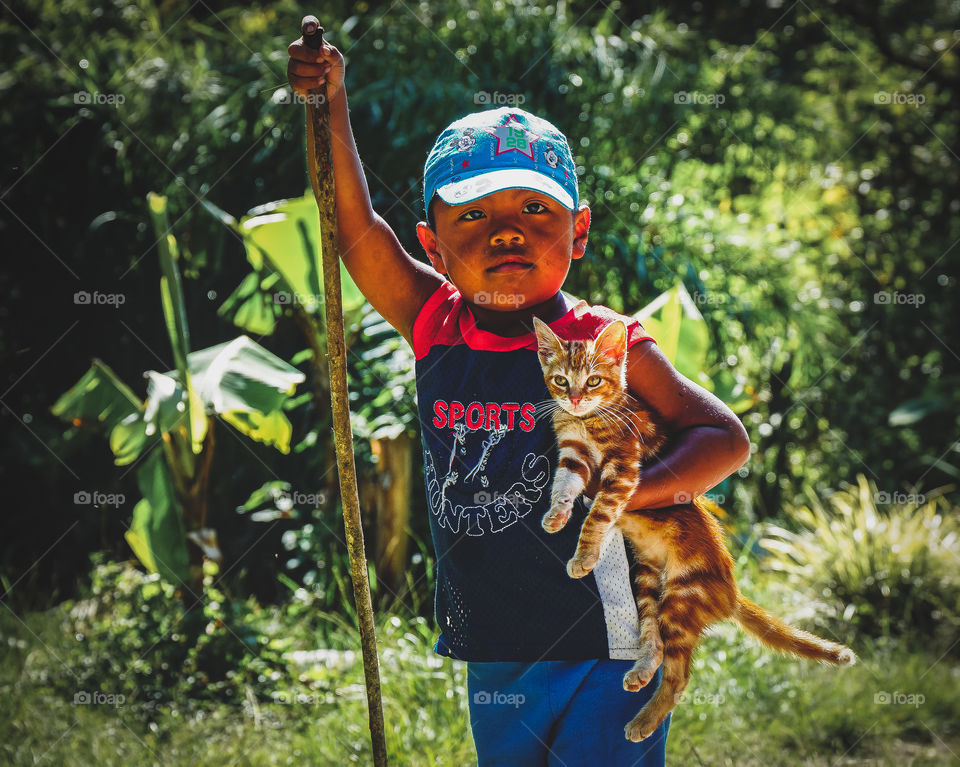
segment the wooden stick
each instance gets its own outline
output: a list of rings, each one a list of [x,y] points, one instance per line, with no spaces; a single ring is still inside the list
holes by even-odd
[[[330,373],[330,387],[335,443],[345,529],[356,606],[359,622],[368,707],[369,724],[375,767],[386,767],[387,761],[376,638],[359,506],[352,433],[350,421],[341,290],[336,200],[328,102],[325,85],[310,91],[306,106],[307,128],[307,159],[310,178],[319,210],[325,304],[326,333]],[[309,15],[302,20],[301,33],[305,44],[316,50],[323,46],[323,30],[316,17]]]

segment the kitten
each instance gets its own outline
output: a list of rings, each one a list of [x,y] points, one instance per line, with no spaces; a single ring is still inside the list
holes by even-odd
[[[663,509],[623,513],[640,480],[640,465],[655,457],[668,439],[651,410],[628,392],[626,383],[627,327],[618,319],[607,325],[593,341],[568,341],[558,338],[545,322],[535,318],[539,357],[551,399],[546,404],[554,409],[553,423],[559,446],[559,459],[552,489],[551,508],[542,518],[542,528],[551,533],[561,530],[569,519],[574,501],[585,489],[593,475],[599,473],[596,496],[581,529],[576,552],[566,565],[569,576],[581,579],[595,568],[604,535],[617,524],[639,560],[635,582],[643,655],[623,678],[624,689],[634,692],[647,684],[663,662],[662,680],[653,697],[624,729],[627,739],[637,742],[649,736],[670,712],[689,681],[691,657],[702,631],[713,622],[729,617],[775,650],[839,665],[852,665],[857,658],[850,649],[794,628],[743,597],[733,577],[733,560],[725,548],[723,531],[703,498]]]

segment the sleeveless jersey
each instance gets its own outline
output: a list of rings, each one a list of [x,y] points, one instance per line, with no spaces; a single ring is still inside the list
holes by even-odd
[[[441,631],[434,648],[438,654],[466,661],[517,661],[611,659],[639,658],[639,619],[631,588],[627,552],[621,532],[615,527],[607,534],[596,569],[581,580],[569,578],[565,563],[573,556],[587,507],[581,495],[564,530],[550,535],[541,528],[541,519],[550,507],[551,488],[559,451],[549,408],[543,408],[550,398],[538,357],[536,333],[506,338],[477,328],[472,314],[453,283],[444,282],[421,308],[412,328],[418,402],[430,527],[436,555],[435,616]],[[548,325],[563,339],[592,339],[613,319],[623,319],[628,329],[628,346],[650,338],[637,320],[568,296],[568,312]]]

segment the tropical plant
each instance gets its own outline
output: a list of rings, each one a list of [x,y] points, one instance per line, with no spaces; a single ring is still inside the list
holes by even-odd
[[[116,465],[128,465],[142,459],[136,478],[143,497],[134,507],[132,521],[125,537],[139,560],[150,572],[158,572],[173,583],[187,582],[199,586],[204,555],[218,562],[221,557],[215,531],[206,526],[208,491],[216,420],[221,419],[251,438],[289,453],[292,428],[282,408],[305,375],[245,336],[192,353],[179,271],[177,243],[168,227],[165,197],[150,193],[148,200],[159,243],[162,307],[177,369],[167,372],[147,371],[147,398],[144,403],[102,362],[96,359],[85,375],[51,407],[52,413],[77,427],[96,426],[107,430]]]
[[[310,191],[301,198],[277,201],[256,207],[239,220],[205,200],[203,206],[241,240],[252,270],[220,307],[219,314],[252,333],[272,334],[281,315],[293,316],[309,347],[294,360],[309,359],[312,367],[313,406],[308,430],[295,451],[312,450],[335,464],[324,324],[322,272],[319,268],[319,217],[314,195]],[[408,345],[365,299],[341,261],[340,268],[344,314],[344,329],[349,358],[351,420],[362,493],[379,468],[371,445],[386,449],[378,440],[393,441],[389,447],[407,451],[417,436],[418,422],[415,402],[414,359]],[[337,548],[343,548],[340,537],[339,487],[336,474],[328,473],[326,485],[315,492],[291,495],[289,483],[269,481],[240,508],[241,513],[252,510],[251,520],[270,522],[303,516],[306,520],[296,545],[300,555],[288,558],[289,569],[299,569],[306,585],[316,583],[317,572],[305,554],[309,551],[331,564]],[[367,507],[364,522],[374,536],[371,555],[388,591],[400,584],[407,545],[406,522],[409,517],[410,498],[392,497],[375,504],[369,493],[360,500]],[[392,480],[411,486],[412,462],[405,461],[404,476]],[[310,510],[291,502],[299,497],[314,504]],[[291,530],[284,534],[285,546],[296,533]],[[373,484],[379,487],[386,478],[382,473]],[[331,517],[329,525],[321,522],[327,512]],[[333,586],[333,579],[327,579],[326,590]]]

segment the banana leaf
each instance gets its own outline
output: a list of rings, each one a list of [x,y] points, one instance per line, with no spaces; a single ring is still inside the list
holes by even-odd
[[[714,389],[714,383],[705,372],[710,339],[706,323],[681,281],[672,288],[659,296],[633,316],[640,321],[649,334],[655,339],[661,350],[679,372],[710,391]]]
[[[246,336],[240,336],[236,339],[188,354],[187,362],[194,389],[202,402],[203,412],[217,414],[247,436],[288,453],[292,427],[282,410],[283,404],[305,378],[302,373]],[[157,429],[168,433],[183,424],[186,409],[185,392],[177,379],[177,370],[163,374],[148,370],[148,396],[144,412],[148,434]]]
[[[130,529],[125,533],[125,537],[135,554],[145,567],[152,572],[159,572],[165,579],[174,584],[189,580],[189,558],[186,546],[186,540],[180,511],[176,504],[176,493],[170,471],[160,450],[155,450],[137,471],[137,482],[143,497],[134,508]]]
[[[129,416],[139,413],[142,407],[142,402],[123,381],[119,379],[109,366],[95,358],[90,368],[77,383],[57,399],[50,410],[54,415],[77,426],[99,424],[109,431]]]
[[[176,240],[170,232],[166,209],[167,197],[150,192],[147,197],[155,231],[158,237],[158,249],[161,267],[161,299],[166,324],[180,381],[186,393],[186,423],[193,453],[199,455],[206,435],[207,421],[202,401],[192,384],[187,362],[190,346],[189,332],[180,274],[177,264],[178,252]]]
[[[742,381],[727,367],[721,367],[709,374],[707,361],[710,337],[706,322],[682,282],[678,282],[672,289],[663,293],[634,315],[656,341],[661,350],[679,372],[714,394],[728,405],[738,415],[753,406],[755,399],[746,392]]]

